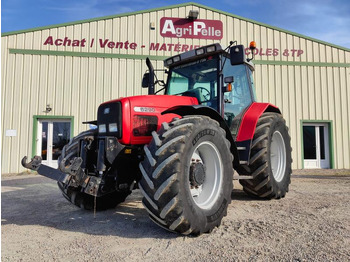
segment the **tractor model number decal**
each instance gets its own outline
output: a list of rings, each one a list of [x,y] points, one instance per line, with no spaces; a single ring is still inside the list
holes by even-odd
[[[155,112],[155,108],[147,107],[134,107],[134,111],[137,112],[148,112],[146,113],[151,112]]]
[[[214,130],[206,129],[201,131],[200,131],[193,140],[192,143],[194,146],[200,138],[206,135],[216,136],[215,135],[216,132]]]

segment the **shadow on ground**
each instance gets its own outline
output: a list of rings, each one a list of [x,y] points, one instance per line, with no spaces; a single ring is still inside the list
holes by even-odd
[[[126,201],[115,208],[110,210],[96,212],[83,210],[73,205],[64,198],[58,188],[55,182],[47,178],[35,175],[22,175],[24,176],[6,177],[2,179],[2,197],[1,201],[2,217],[2,225],[12,224],[19,225],[36,225],[55,228],[61,230],[80,232],[95,235],[113,235],[131,238],[175,238],[179,235],[168,232],[156,225],[148,218],[148,213],[143,207],[141,202],[142,196],[137,189],[128,197]],[[242,189],[234,189],[231,195],[232,201],[255,201],[258,199],[249,197]]]
[[[1,207],[2,215],[1,219],[2,225],[12,224],[19,225],[36,225],[69,231],[80,232],[95,235],[114,235],[122,237],[135,238],[161,238],[165,239],[176,238],[178,235],[168,232],[156,225],[148,218],[148,214],[141,204],[141,195],[137,190],[127,198],[126,202],[111,210],[96,212],[83,210],[73,205],[64,198],[57,187],[55,182],[45,177],[33,176],[20,178],[2,180],[2,190]]]

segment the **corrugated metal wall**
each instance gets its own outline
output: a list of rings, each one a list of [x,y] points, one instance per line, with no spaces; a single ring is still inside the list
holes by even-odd
[[[251,39],[258,43],[258,48],[276,48],[280,51],[278,56],[256,56],[256,68],[255,77],[257,94],[259,101],[270,102],[280,107],[290,128],[293,150],[293,168],[302,168],[300,120],[333,120],[334,168],[350,168],[350,145],[349,130],[350,92],[348,88],[350,81],[350,67],[321,65],[307,63],[350,63],[350,52],[346,51],[258,24],[208,9],[202,6],[190,5],[118,17],[10,35],[2,37],[2,135],[2,173],[17,172],[24,170],[19,164],[22,155],[31,155],[32,149],[33,115],[43,115],[48,103],[54,109],[47,115],[58,116],[74,116],[75,135],[87,128],[81,121],[96,119],[97,107],[101,102],[115,98],[148,93],[145,89],[141,89],[142,76],[146,69],[145,60],[129,58],[102,58],[53,55],[9,53],[9,49],[45,50],[56,51],[103,53],[135,55],[170,56],[176,53],[169,51],[150,51],[148,47],[152,43],[164,43],[196,45],[204,45],[216,42],[212,40],[164,38],[159,33],[159,22],[162,17],[187,17],[189,10],[199,10],[199,18],[221,20],[223,24],[224,36],[221,42],[225,47],[232,39],[247,45]],[[42,45],[50,35],[54,38],[87,39],[108,39],[119,42],[135,42],[139,46],[144,44],[147,48],[127,49],[100,48],[96,42],[91,49],[88,43],[86,47],[71,47]],[[282,50],[300,49],[305,52],[299,57],[284,56]],[[17,137],[4,137],[7,129],[17,129]],[[306,62],[303,64],[267,64],[275,61],[290,62]],[[153,61],[156,68],[163,68],[163,61]],[[150,22],[155,22],[155,30],[150,30]]]

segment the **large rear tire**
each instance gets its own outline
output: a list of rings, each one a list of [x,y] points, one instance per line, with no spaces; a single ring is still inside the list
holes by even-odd
[[[81,187],[76,187],[68,186],[62,182],[58,182],[58,187],[66,199],[73,204],[79,207],[87,210],[91,210],[95,209],[99,211],[114,208],[119,204],[125,201],[126,197],[131,194],[131,190],[125,191],[114,191],[107,194],[99,197],[95,197],[86,193],[82,191]],[[89,130],[79,134],[79,135],[75,137],[64,147],[61,155],[58,160],[58,164],[60,167],[60,163],[64,158],[67,163],[73,159],[78,156],[79,144],[79,140],[85,137],[90,136],[95,136],[97,132],[96,130]]]
[[[153,139],[150,144],[144,147],[145,153],[145,160],[139,164],[143,177],[139,183],[139,187],[144,197],[143,204],[154,222],[165,229],[187,235],[188,234],[198,235],[202,233],[211,232],[213,228],[219,226],[223,217],[227,214],[227,208],[231,200],[233,168],[233,157],[230,151],[230,144],[226,137],[225,131],[221,128],[217,122],[208,117],[202,116],[186,116],[180,120],[176,118],[170,123],[163,123],[158,133],[152,132]]]
[[[251,180],[240,180],[241,185],[246,193],[252,196],[269,199],[276,199],[283,198],[289,190],[289,186],[291,179],[291,162],[292,164],[290,138],[288,133],[288,129],[282,116],[277,113],[268,113],[265,113],[259,118],[252,143],[249,164],[250,175],[251,175],[255,178]]]

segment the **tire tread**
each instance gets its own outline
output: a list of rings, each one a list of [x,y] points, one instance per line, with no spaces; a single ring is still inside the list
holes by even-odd
[[[165,124],[164,122],[157,134],[154,132],[150,144],[145,146],[151,152],[152,158],[156,160],[157,164],[153,167],[147,157],[140,164],[140,169],[144,171],[139,186],[144,197],[142,202],[146,209],[150,214],[151,219],[157,224],[165,229],[186,235],[190,234],[197,235],[203,233],[196,224],[192,224],[186,216],[184,212],[183,201],[179,195],[179,179],[178,175],[180,168],[180,153],[185,146],[186,140],[196,127],[210,123],[214,123],[221,134],[227,134],[217,123],[210,118],[205,116],[186,116],[180,119],[175,117],[172,122]],[[225,145],[230,149],[230,144],[225,138]],[[150,184],[147,178],[151,180],[152,184]],[[150,187],[153,183],[154,188]]]

